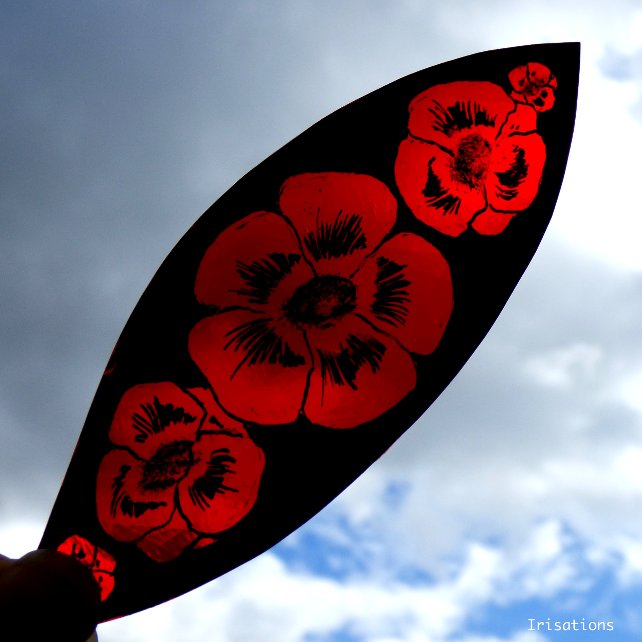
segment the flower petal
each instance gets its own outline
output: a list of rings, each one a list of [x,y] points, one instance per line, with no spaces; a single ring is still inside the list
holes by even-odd
[[[173,441],[194,441],[198,430],[204,418],[204,411],[194,398],[171,382],[140,384],[132,387],[123,396],[116,410],[109,432],[109,437],[114,444],[128,448],[141,458],[150,459],[161,446]]]
[[[486,207],[485,191],[479,187],[472,187],[453,178],[452,157],[437,146],[409,137],[400,143],[395,166],[395,174],[398,187],[406,203],[417,218],[441,232],[453,236],[458,236],[466,230],[474,215]]]
[[[450,269],[444,257],[434,246],[415,234],[403,233],[395,236],[384,244],[375,255],[369,258],[353,279],[358,288],[359,297],[357,311],[382,330],[394,337],[408,350],[421,354],[428,354],[434,351],[443,335],[453,307],[453,291]]]
[[[193,529],[203,534],[214,534],[228,529],[233,526],[249,512],[256,500],[265,463],[263,452],[250,438],[223,434],[204,434],[195,446],[195,457],[197,461],[186,478],[179,483],[179,503],[183,513]]]
[[[267,317],[244,310],[234,310],[207,317],[196,324],[189,334],[189,350],[191,357],[204,374],[222,406],[230,413],[244,420],[266,424],[288,423],[296,420],[300,409],[311,363],[311,359],[303,337],[293,326],[284,324],[280,326]]]
[[[542,138],[536,133],[524,135],[513,135],[501,139],[492,154],[490,169],[487,180],[487,194],[490,207],[498,212],[517,212],[525,209],[532,203],[538,191],[546,158],[546,149]]]
[[[500,136],[507,136],[514,133],[519,133],[523,134],[528,133],[535,132],[537,128],[537,113],[533,107],[522,103],[517,103],[515,109],[508,116],[502,128]]]
[[[205,409],[206,413],[206,417],[201,428],[202,431],[225,431],[240,435],[247,436],[247,432],[244,427],[243,423],[227,414],[214,397],[211,391],[206,388],[191,388],[187,391],[192,395],[200,402]]]
[[[226,308],[236,306],[261,308],[267,305],[276,290],[285,286],[290,293],[300,283],[312,277],[313,273],[302,258],[298,240],[293,229],[283,217],[269,212],[255,212],[227,228],[218,236],[205,253],[198,270],[195,283],[195,293],[199,303]]]
[[[548,67],[540,63],[532,62],[527,64],[528,72],[528,78],[531,83],[537,86],[549,85],[555,88],[557,87],[557,82],[555,78]]]
[[[488,136],[493,138],[504,122],[507,116],[514,108],[514,102],[499,86],[489,82],[462,81],[437,85],[419,94],[411,101],[409,109],[410,114],[408,128],[411,135],[424,141],[433,142],[451,150],[454,143],[460,136],[463,131],[479,128],[489,128],[496,133]]]
[[[57,547],[57,551],[74,558],[83,564],[92,572],[92,576],[98,585],[101,601],[104,601],[111,593],[115,586],[115,580],[113,575],[116,564],[115,559],[107,552],[91,543],[83,537],[76,535],[72,535]]]
[[[521,65],[511,71],[508,76],[509,81],[514,91],[520,93],[524,91],[529,81],[528,76],[528,70],[526,65]]]
[[[496,235],[502,233],[506,228],[510,222],[515,217],[515,213],[503,212],[498,212],[488,207],[484,212],[480,213],[473,221],[471,226],[477,233],[484,235]]]
[[[535,110],[539,112],[547,111],[553,107],[555,99],[555,91],[558,85],[555,77],[545,65],[532,62],[517,68],[510,72],[509,79],[513,88],[511,96],[514,100],[532,105]]]
[[[193,548],[196,549],[204,548],[208,546],[210,546],[218,541],[219,540],[209,537],[202,537],[194,544]]]
[[[92,570],[98,570],[110,573],[115,572],[116,561],[109,553],[98,547],[79,535],[72,535],[56,548],[58,551],[76,559]]]
[[[89,568],[93,567],[97,551],[97,547],[84,538],[77,535],[72,535],[65,540],[58,546],[56,550],[79,561]]]
[[[549,110],[554,106],[555,98],[555,93],[551,87],[546,86],[535,88],[526,98],[527,102],[538,112],[544,112]]]
[[[96,498],[98,519],[104,530],[118,541],[126,542],[135,540],[168,521],[174,508],[174,485],[166,488],[145,489],[142,485],[144,464],[136,459],[128,451],[115,449],[107,453],[98,469]]]
[[[305,252],[319,274],[331,273],[348,276],[356,269],[365,256],[375,249],[394,224],[396,219],[396,201],[386,186],[375,178],[359,174],[326,172],[296,175],[286,180],[282,187],[279,201],[281,210],[297,230]]]
[[[415,364],[407,351],[391,338],[375,330],[357,317],[353,316],[345,319],[341,326],[330,332],[317,331],[310,337],[315,363],[304,408],[305,414],[313,423],[334,428],[350,428],[375,419],[395,405],[416,386]],[[344,338],[339,338],[340,330]]]
[[[176,509],[170,521],[166,524],[152,531],[138,542],[137,545],[146,555],[155,561],[161,563],[171,561],[180,555],[191,544],[198,538],[197,534],[190,530],[189,525]]]
[[[113,591],[115,587],[115,579],[113,573],[93,570],[92,574],[99,587],[101,601],[105,601]]]

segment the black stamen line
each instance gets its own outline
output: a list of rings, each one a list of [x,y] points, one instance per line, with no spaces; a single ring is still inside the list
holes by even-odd
[[[463,129],[468,129],[474,126],[494,126],[496,119],[488,113],[488,111],[478,103],[473,101],[458,101],[456,104],[446,108],[439,103],[435,103],[435,107],[427,109],[435,118],[435,128],[446,136],[450,136],[453,131],[459,131]]]
[[[373,373],[378,371],[382,359],[386,351],[386,346],[373,338],[363,339],[354,335],[349,335],[346,340],[346,346],[341,348],[340,353],[334,353],[318,350],[322,381],[328,380],[333,384],[338,386],[347,385],[356,390],[356,377],[361,367],[367,364]]]
[[[234,457],[229,454],[229,449],[225,448],[220,448],[213,452],[211,457],[207,465],[207,469],[204,475],[195,481],[193,485],[189,488],[189,494],[191,501],[201,509],[209,507],[210,503],[216,494],[223,494],[226,492],[238,492],[238,490],[224,484],[224,479],[227,474],[235,474],[231,467],[236,461]]]
[[[148,510],[168,505],[164,502],[137,502],[131,499],[124,489],[124,480],[131,467],[127,465],[123,465],[120,469],[119,473],[112,484],[112,500],[110,506],[110,512],[115,518],[118,508],[125,515],[129,517],[139,517]]]
[[[134,440],[139,443],[144,443],[150,435],[159,433],[163,431],[172,423],[182,423],[189,424],[195,422],[196,418],[188,413],[182,408],[178,408],[171,404],[162,404],[155,395],[153,403],[142,404],[142,408],[144,416],[137,412],[133,414],[133,426],[137,433],[134,437]]]
[[[235,352],[241,349],[246,353],[232,373],[231,378],[235,376],[241,367],[247,363],[253,365],[267,363],[281,365],[285,367],[298,367],[305,363],[304,357],[295,353],[284,340],[280,338],[269,324],[269,319],[256,319],[243,324],[226,334],[230,339],[224,347],[224,351],[232,346]]]
[[[377,259],[377,274],[375,279],[376,291],[371,310],[380,320],[396,326],[405,324],[408,313],[407,305],[410,301],[408,287],[412,284],[406,277],[404,270],[407,266],[399,264],[383,256]]]
[[[516,197],[518,193],[518,187],[524,181],[528,174],[528,165],[525,158],[525,150],[517,146],[513,146],[513,152],[515,152],[515,159],[509,168],[503,172],[495,172],[499,182],[499,196],[505,200],[510,200]]]
[[[293,253],[286,254],[278,252],[270,253],[264,258],[248,263],[237,261],[236,271],[249,287],[230,291],[246,297],[251,303],[260,304],[267,303],[268,298],[284,277],[291,273],[293,268],[301,259],[300,255]]]
[[[122,500],[122,497],[127,493],[123,490],[124,484],[124,480],[127,474],[131,470],[131,466],[123,465],[120,469],[118,474],[112,484],[112,501],[110,505],[110,511],[113,517],[116,515],[116,511],[118,506]]]
[[[144,442],[149,434],[154,432],[153,427],[154,417],[152,408],[150,404],[143,404],[142,409],[144,416],[137,412],[133,416],[133,426],[137,433],[134,438],[137,442]]]
[[[120,509],[123,514],[129,517],[137,518],[149,510],[153,510],[160,507],[168,505],[164,502],[158,502],[154,501],[150,502],[137,502],[133,500],[126,493],[125,495],[120,503]]]
[[[457,214],[459,210],[461,202],[459,198],[451,194],[443,187],[441,182],[432,168],[435,159],[433,157],[428,164],[428,170],[426,183],[422,193],[426,198],[426,203],[432,206],[443,210],[443,215],[453,214]]]
[[[349,255],[358,250],[366,247],[366,238],[361,226],[361,216],[357,214],[342,216],[341,210],[333,223],[317,224],[317,230],[307,234],[303,240],[306,248],[312,257],[317,261],[322,259],[337,258]]]

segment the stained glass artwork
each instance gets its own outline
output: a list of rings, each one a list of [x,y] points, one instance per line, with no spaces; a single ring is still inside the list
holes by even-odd
[[[494,323],[540,243],[560,191],[574,125],[579,69],[578,43],[518,47],[477,54],[414,73],[353,102],[315,124],[243,177],[196,221],[160,267],[128,320],[101,380],[40,546],[68,554],[87,566],[100,586],[102,620],[123,616],[170,599],[215,578],[267,550],[316,514],[381,456],[425,412],[463,366]],[[431,430],[429,417],[415,430]]]

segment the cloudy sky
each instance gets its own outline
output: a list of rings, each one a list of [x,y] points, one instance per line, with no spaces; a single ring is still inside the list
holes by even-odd
[[[0,552],[18,557],[37,545],[103,368],[125,321],[158,265],[194,220],[243,174],[317,120],[350,101],[412,71],[478,51],[528,43],[580,40],[583,47],[578,119],[565,182],[553,220],[538,253],[496,325],[459,376],[420,421],[380,461],[320,515],[273,550],[211,584],[167,604],[99,627],[100,642],[253,642],[535,642],[596,639],[639,640],[642,633],[642,267],[639,190],[642,140],[642,3],[632,0],[550,2],[378,0],[187,1],[99,0],[45,2],[5,0],[0,11],[0,429]],[[556,621],[613,622],[613,632],[578,633],[529,630],[529,622]]]

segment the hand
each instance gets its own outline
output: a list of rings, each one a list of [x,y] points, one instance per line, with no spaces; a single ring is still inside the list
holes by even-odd
[[[48,640],[63,640],[67,642],[85,642],[95,629],[98,617],[99,590],[89,570],[76,560],[57,552],[45,550],[36,550],[16,560],[0,555],[0,639],[10,642],[44,642]]]

